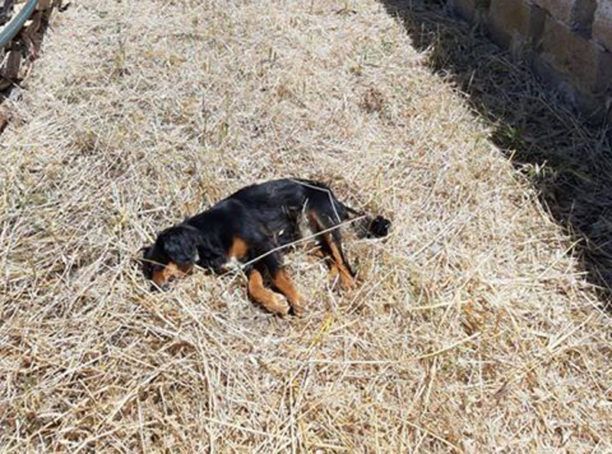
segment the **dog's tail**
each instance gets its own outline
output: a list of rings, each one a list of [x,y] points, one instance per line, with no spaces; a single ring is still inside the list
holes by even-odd
[[[355,218],[362,218],[352,224],[357,234],[361,238],[381,238],[385,237],[389,234],[392,224],[390,220],[378,215],[373,217],[363,212],[358,211],[343,204],[346,211]]]

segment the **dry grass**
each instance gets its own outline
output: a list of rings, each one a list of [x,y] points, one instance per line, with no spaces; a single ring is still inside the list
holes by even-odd
[[[452,85],[430,73],[402,28],[374,0],[300,2],[256,1],[105,1],[83,0],[56,19],[22,101],[11,105],[16,119],[2,136],[1,170],[0,441],[3,451],[62,450],[285,451],[458,451],[603,452],[611,449],[610,390],[610,324],[572,255],[573,245],[541,207],[533,190],[488,139],[490,130],[476,119]],[[310,303],[305,319],[281,319],[264,313],[245,299],[243,275],[218,278],[197,274],[164,294],[151,294],[134,263],[139,249],[160,230],[248,183],[288,175],[318,178],[331,183],[344,199],[393,217],[396,229],[386,242],[350,240],[347,246],[365,284],[352,294],[339,295],[330,289],[324,266],[299,251],[287,258],[298,284]]]

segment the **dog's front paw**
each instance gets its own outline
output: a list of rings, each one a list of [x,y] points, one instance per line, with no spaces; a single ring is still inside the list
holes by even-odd
[[[265,308],[269,311],[276,314],[283,316],[288,315],[291,308],[289,304],[284,297],[276,294],[270,295],[269,301],[265,304]]]

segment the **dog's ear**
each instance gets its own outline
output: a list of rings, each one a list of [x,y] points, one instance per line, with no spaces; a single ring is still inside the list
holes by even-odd
[[[199,232],[195,229],[182,226],[176,226],[163,233],[163,248],[169,259],[179,265],[191,265],[195,263],[199,260],[198,251],[198,245],[200,241]]]

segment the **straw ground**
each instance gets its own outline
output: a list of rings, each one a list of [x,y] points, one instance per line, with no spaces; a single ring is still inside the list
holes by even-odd
[[[11,103],[14,119],[2,136],[1,172],[0,443],[4,451],[45,450],[139,450],[273,452],[417,451],[430,452],[534,451],[603,452],[610,449],[610,323],[574,254],[574,244],[541,206],[536,191],[490,140],[493,129],[475,115],[453,83],[428,70],[429,53],[415,50],[405,28],[374,1],[141,1],[105,2],[83,0],[55,19],[22,100]],[[394,218],[394,232],[385,242],[347,239],[347,248],[364,284],[356,291],[339,296],[327,281],[325,266],[299,249],[286,260],[309,304],[304,319],[270,317],[245,298],[245,278],[238,272],[220,278],[197,273],[165,293],[151,294],[135,263],[139,250],[160,229],[202,209],[245,184],[288,175],[321,179],[331,184],[344,200]]]

